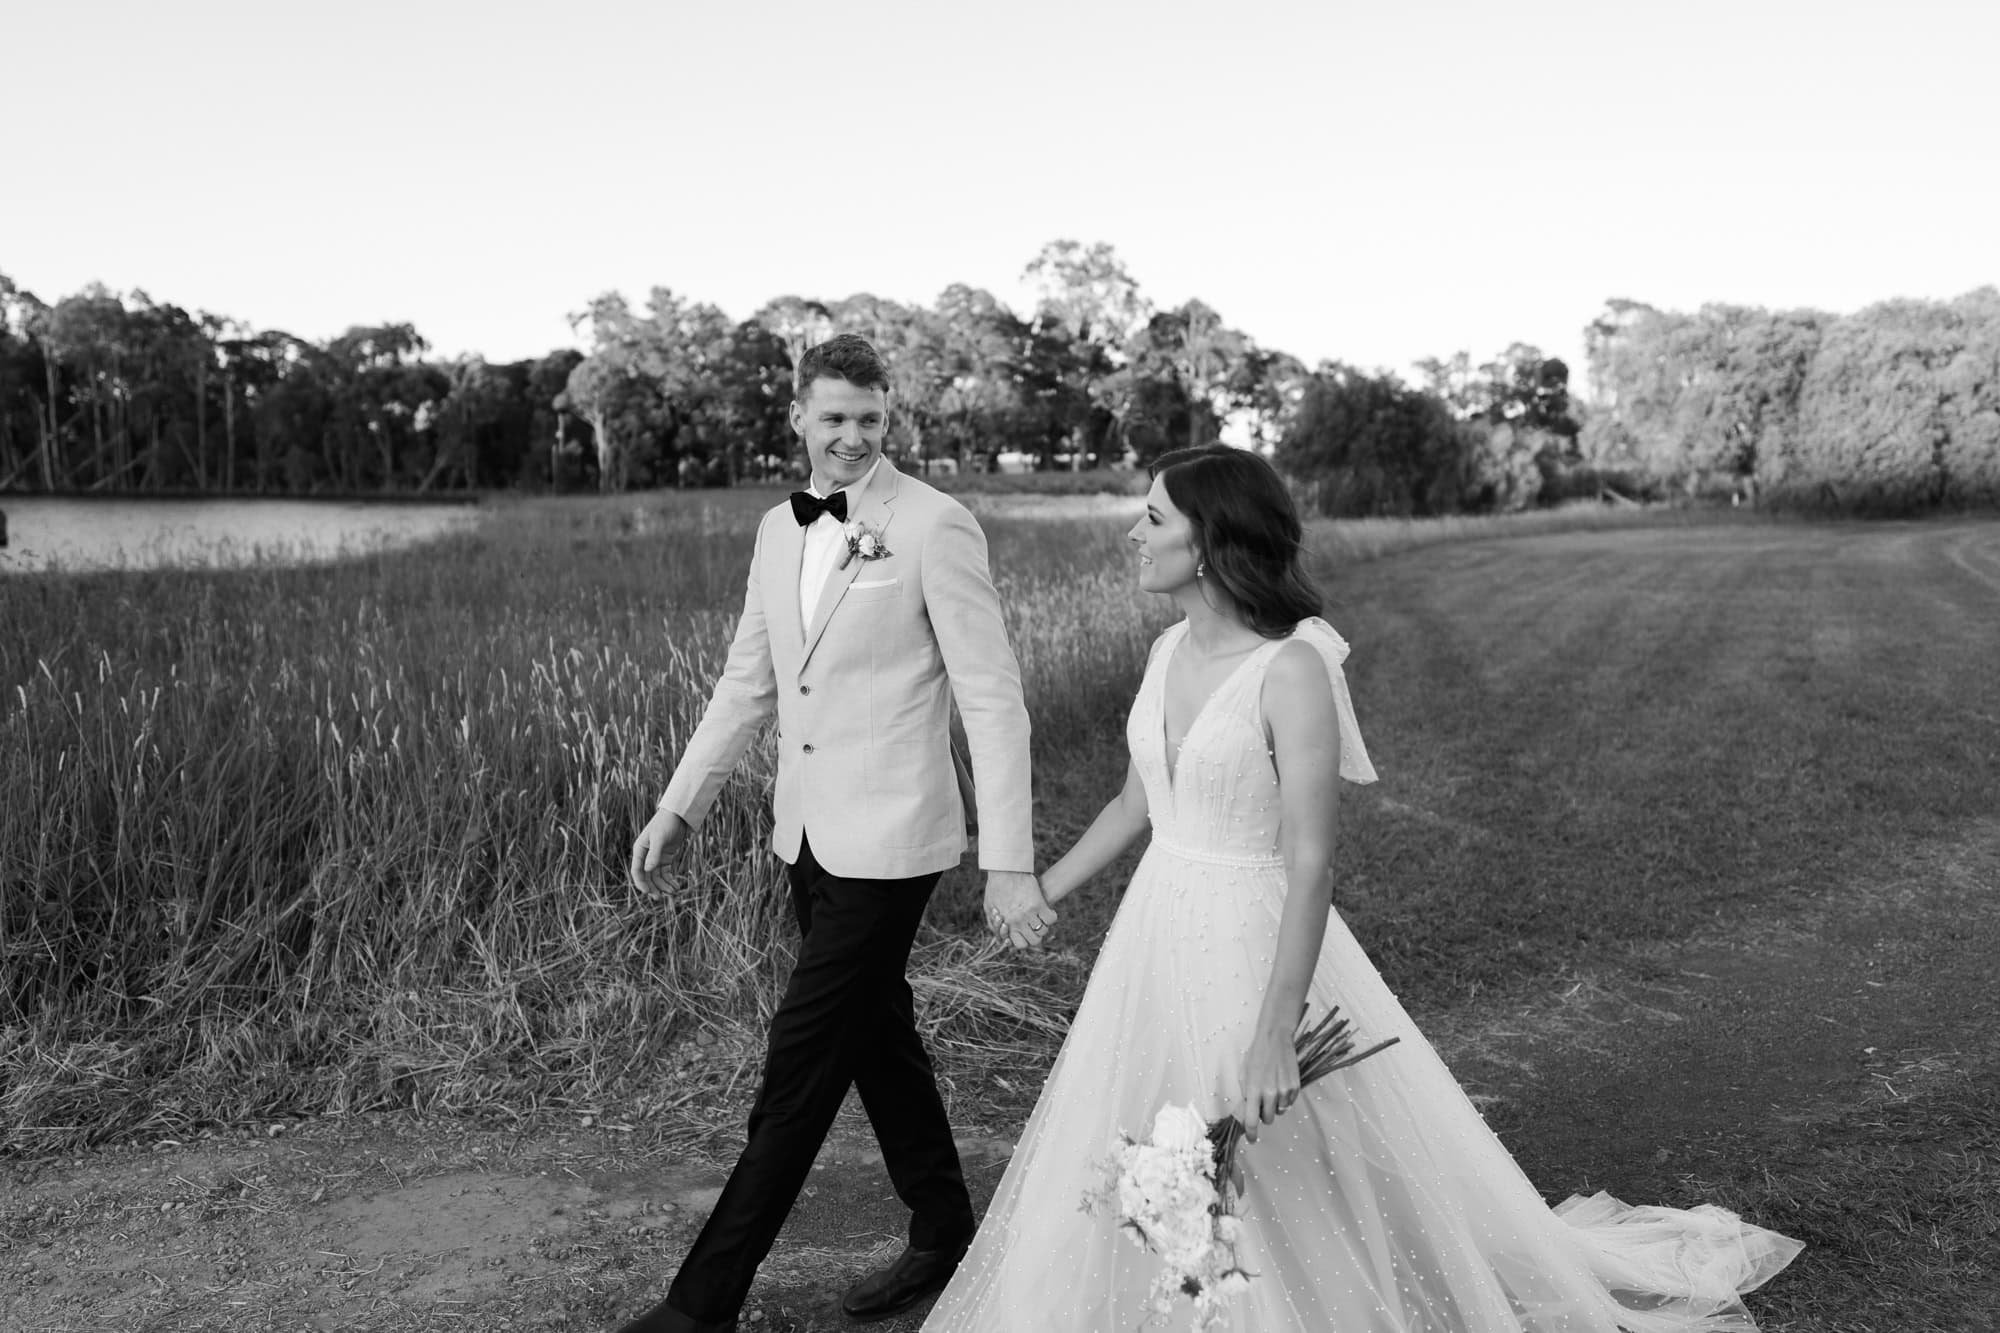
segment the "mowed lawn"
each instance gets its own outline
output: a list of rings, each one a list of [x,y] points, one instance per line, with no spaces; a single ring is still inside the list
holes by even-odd
[[[1892,865],[1908,846],[2000,816],[2000,524],[1738,524],[1548,535],[1438,547],[1333,574],[1334,620],[1356,645],[1351,671],[1382,783],[1352,802],[1343,905],[1386,968],[1434,1003],[1476,998],[1483,983],[1643,937],[1674,938],[1723,913],[1779,911],[1869,864]]]

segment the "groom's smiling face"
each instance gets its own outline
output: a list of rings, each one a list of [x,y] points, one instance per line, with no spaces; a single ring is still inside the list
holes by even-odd
[[[815,487],[823,494],[860,481],[880,456],[886,431],[888,412],[888,393],[880,387],[863,388],[840,378],[816,377],[803,396],[791,405],[791,425],[805,443]]]

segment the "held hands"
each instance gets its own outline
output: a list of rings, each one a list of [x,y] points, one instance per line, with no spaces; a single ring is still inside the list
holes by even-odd
[[[988,875],[985,893],[985,914],[988,926],[995,936],[1017,949],[1039,947],[1058,916],[1047,903],[1035,875],[1025,872],[990,871]]]
[[[1260,1126],[1272,1123],[1295,1103],[1301,1093],[1301,1082],[1295,1045],[1289,1034],[1263,1032],[1260,1028],[1243,1058],[1240,1078],[1241,1096],[1231,1113],[1245,1128],[1247,1137],[1254,1143]]]
[[[631,883],[644,895],[659,896],[666,892],[668,884],[667,864],[678,859],[687,846],[689,829],[682,817],[672,810],[659,809],[634,841],[630,866]]]

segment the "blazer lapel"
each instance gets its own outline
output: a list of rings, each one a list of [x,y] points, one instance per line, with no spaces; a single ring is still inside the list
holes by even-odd
[[[879,533],[885,535],[893,515],[892,507],[898,487],[899,475],[885,455],[865,491],[858,496],[851,495],[850,522],[861,522]],[[831,570],[821,589],[812,623],[806,630],[804,653],[801,659],[801,670],[810,658],[849,585],[854,581],[865,561],[851,556]]]
[[[771,525],[776,529],[770,544],[771,567],[776,576],[777,588],[766,595],[767,621],[777,631],[785,635],[787,643],[796,648],[802,645],[804,636],[798,588],[801,576],[804,550],[804,529],[791,520],[789,513]]]

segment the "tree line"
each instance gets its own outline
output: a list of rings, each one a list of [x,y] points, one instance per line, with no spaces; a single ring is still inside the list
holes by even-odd
[[[1664,311],[1632,300],[1613,301],[1586,332],[1587,357],[1596,395],[1580,440],[1582,456],[1598,466],[1692,493],[1722,490],[1771,506],[1886,513],[2000,504],[2000,291],[1987,286],[1950,301],[1894,300],[1846,315],[1711,304],[1692,314]]]
[[[1727,492],[1767,501],[1847,508],[1906,508],[2000,499],[2000,298],[1990,288],[1949,303],[1893,302],[1848,317],[1711,305],[1690,316],[1617,300],[1585,331],[1593,399],[1576,402],[1565,362],[1521,342],[1481,363],[1466,352],[1418,363],[1418,382],[1329,360],[1312,367],[1233,328],[1201,300],[1156,308],[1108,244],[1049,243],[1025,268],[1034,308],[1022,315],[985,290],[955,283],[927,307],[860,294],[833,301],[781,295],[742,320],[662,286],[638,305],[606,293],[572,319],[582,345],[513,364],[438,357],[410,324],[356,327],[321,343],[97,286],[47,305],[0,274],[0,490],[329,494],[723,485],[795,474],[801,466],[787,420],[792,365],[805,347],[837,332],[858,332],[880,345],[894,374],[891,449],[919,470],[986,470],[1006,459],[1041,469],[1141,465],[1168,449],[1226,438],[1270,451],[1318,513],[1415,515],[1517,509],[1580,495]]]
[[[1139,465],[1171,448],[1236,437],[1323,473],[1353,456],[1364,483],[1323,488],[1328,509],[1437,507],[1520,500],[1523,442],[1502,430],[1499,456],[1448,485],[1405,477],[1425,459],[1387,457],[1409,443],[1393,432],[1379,439],[1360,397],[1406,393],[1394,379],[1326,362],[1315,370],[1233,328],[1201,300],[1156,309],[1109,245],[1056,241],[1026,266],[1035,310],[1023,316],[983,289],[953,284],[927,307],[860,294],[833,301],[781,295],[741,321],[661,286],[636,307],[620,294],[600,296],[572,321],[586,350],[560,349],[534,360],[494,365],[475,355],[439,359],[412,325],[358,326],[322,343],[98,286],[47,304],[0,274],[0,490],[315,494],[719,485],[794,473],[799,465],[787,419],[792,367],[803,348],[836,332],[859,332],[881,346],[895,377],[891,448],[918,469],[992,469],[1004,455],[1039,469]],[[1521,347],[1477,372],[1463,354],[1441,372],[1448,413],[1511,419],[1515,382],[1567,382],[1563,365]],[[1447,433],[1456,444],[1491,438],[1453,418]],[[1326,435],[1360,423],[1360,436],[1344,444]]]
[[[545,487],[563,476],[565,453],[573,453],[555,403],[581,353],[565,349],[533,362],[491,366],[480,358],[430,359],[424,339],[408,324],[353,328],[323,343],[250,327],[237,320],[155,301],[141,290],[125,297],[95,286],[47,305],[0,273],[0,490],[275,493],[436,491],[507,486]]]

